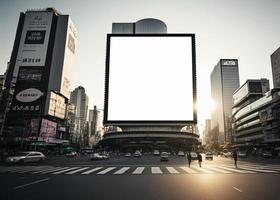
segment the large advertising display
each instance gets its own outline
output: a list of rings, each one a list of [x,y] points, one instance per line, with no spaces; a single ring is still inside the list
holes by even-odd
[[[55,138],[56,133],[57,129],[57,123],[46,119],[42,119],[41,125],[40,134],[38,138],[38,141],[41,141],[52,142]]]
[[[188,34],[136,35],[119,35],[109,34],[107,40],[107,49],[105,95],[105,105],[104,122],[107,124],[150,124],[185,124],[191,122],[196,122],[196,113],[195,109],[196,93],[195,43],[193,34]]]
[[[51,92],[48,93],[46,103],[45,115],[48,115],[53,116],[58,118],[63,119],[65,118],[66,104],[65,96],[64,98],[63,96],[51,91]]]
[[[34,87],[28,86],[30,87],[16,87],[15,93],[13,99],[10,110],[10,113],[14,113],[13,114],[17,113],[33,115],[36,115],[40,113],[42,108],[42,97],[44,93],[42,91],[40,87]]]
[[[26,12],[21,38],[17,58],[13,74],[13,77],[17,77],[20,66],[45,66],[46,58],[52,21],[53,13],[51,12]]]

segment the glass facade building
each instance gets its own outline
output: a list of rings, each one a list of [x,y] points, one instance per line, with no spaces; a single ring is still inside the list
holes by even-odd
[[[211,96],[216,105],[216,107],[211,116],[211,128],[218,131],[218,143],[221,144],[225,143],[226,141],[230,141],[231,137],[231,131],[230,133],[231,125],[231,118],[233,102],[232,96],[236,89],[239,88],[239,78],[238,59],[221,59],[218,63],[214,68],[211,74]]]

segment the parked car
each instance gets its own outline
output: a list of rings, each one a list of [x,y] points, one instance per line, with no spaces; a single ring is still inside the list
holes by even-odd
[[[14,156],[7,157],[6,159],[6,163],[11,164],[19,163],[34,162],[38,162],[43,161],[46,157],[43,153],[36,151],[28,151],[24,152],[20,152]]]
[[[65,156],[68,157],[76,157],[78,155],[77,152],[73,151],[72,152],[66,153]]]
[[[138,150],[136,150],[133,156],[136,157],[141,157],[142,155],[140,151]]]
[[[197,160],[198,158],[198,157],[196,152],[192,152],[190,153],[191,157],[192,160]]]
[[[242,158],[246,158],[247,156],[247,152],[245,151],[239,151],[237,155],[238,157]]]
[[[159,156],[160,154],[159,150],[154,150],[153,155],[155,156]]]
[[[183,151],[179,151],[177,155],[180,156],[185,156],[184,152]]]
[[[162,152],[160,155],[160,161],[169,161],[169,154],[166,152]]]
[[[205,159],[208,160],[213,160],[213,153],[209,152],[208,151],[205,155]]]
[[[125,154],[125,157],[131,157],[131,152],[130,154],[129,152]]]
[[[262,153],[262,157],[265,158],[271,158],[273,155],[271,151],[263,151]]]

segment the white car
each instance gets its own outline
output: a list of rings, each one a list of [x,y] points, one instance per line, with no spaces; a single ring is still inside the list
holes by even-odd
[[[228,157],[232,157],[233,153],[232,155],[232,152],[224,152],[223,155],[227,158]]]
[[[185,156],[184,152],[183,151],[179,151],[177,155],[180,156]]]
[[[78,156],[77,152],[73,151],[74,152],[70,152],[64,155],[67,157],[73,157]]]
[[[209,152],[208,151],[205,155],[205,159],[208,160],[213,160],[213,153]]]
[[[138,150],[136,150],[133,156],[136,157],[141,157],[142,155],[140,151]]]
[[[130,154],[129,152],[125,154],[125,157],[131,157],[131,152]]]
[[[159,156],[160,154],[159,150],[154,150],[153,155],[155,156]]]
[[[237,155],[238,157],[242,158],[246,158],[247,157],[247,153],[244,151],[239,151]]]
[[[191,156],[192,161],[193,160],[197,160],[198,158],[198,157],[197,153],[193,152],[191,152],[190,154]]]
[[[10,164],[17,163],[35,162],[39,162],[44,160],[46,158],[44,154],[40,152],[34,151],[27,151],[25,152],[19,152],[17,155],[9,157],[6,158],[6,163]]]

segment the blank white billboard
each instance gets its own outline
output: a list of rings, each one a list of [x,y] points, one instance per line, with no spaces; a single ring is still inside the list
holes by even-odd
[[[167,121],[172,122],[181,121],[194,121],[194,97],[195,93],[193,85],[195,82],[193,51],[193,37],[185,35],[172,35],[146,36],[135,35],[125,36],[111,35],[109,45],[109,61],[107,61],[107,75],[108,79],[107,86],[107,97],[106,101],[107,105],[107,122],[114,121],[160,121]]]

